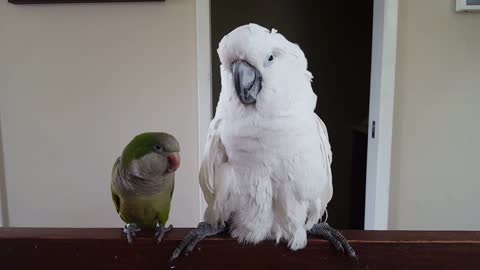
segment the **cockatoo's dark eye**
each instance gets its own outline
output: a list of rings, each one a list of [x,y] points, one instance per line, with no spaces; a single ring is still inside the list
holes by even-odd
[[[273,55],[270,55],[268,59],[268,61],[273,61]]]
[[[160,145],[155,145],[154,148],[156,151],[162,151],[163,149],[164,148]]]

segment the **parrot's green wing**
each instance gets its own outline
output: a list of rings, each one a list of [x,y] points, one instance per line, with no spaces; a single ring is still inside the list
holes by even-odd
[[[115,192],[112,186],[111,191],[112,199],[116,209],[117,213],[119,213],[120,209],[120,198]]]
[[[111,191],[112,199],[116,209],[117,213],[119,213],[120,209],[120,198],[113,187],[113,185],[111,185]],[[117,171],[120,161],[120,156],[115,162],[112,171],[112,182],[115,178],[117,173]]]

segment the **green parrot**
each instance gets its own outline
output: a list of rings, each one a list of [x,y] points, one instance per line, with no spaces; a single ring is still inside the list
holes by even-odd
[[[138,231],[142,229],[154,229],[157,243],[160,243],[165,233],[172,229],[171,224],[168,228],[164,227],[168,219],[174,186],[174,173],[180,165],[179,142],[170,134],[158,132],[146,132],[138,135],[126,146],[121,155],[115,162],[113,166],[111,182],[111,194],[117,212],[125,223],[124,231],[130,244]]]

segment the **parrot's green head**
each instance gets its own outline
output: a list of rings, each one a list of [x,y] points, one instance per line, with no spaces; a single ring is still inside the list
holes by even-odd
[[[137,135],[125,148],[122,153],[121,160],[121,169],[127,169],[133,174],[138,177],[146,179],[151,179],[171,174],[177,170],[180,164],[180,157],[179,153],[180,149],[178,141],[171,135],[167,133],[157,132],[148,132]]]

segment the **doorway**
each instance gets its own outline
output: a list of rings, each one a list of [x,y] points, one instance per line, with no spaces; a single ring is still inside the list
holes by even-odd
[[[309,70],[314,76],[312,87],[318,97],[316,111],[328,128],[333,154],[332,172],[333,176],[334,196],[328,207],[330,224],[340,229],[364,229],[368,124],[372,39],[373,1],[318,1],[312,0],[298,1],[292,0],[234,1],[210,0],[212,84],[212,108],[214,113],[221,87],[219,68],[220,63],[216,51],[218,44],[223,36],[238,26],[253,22],[270,29],[275,28],[289,40],[300,45],[309,63]]]

